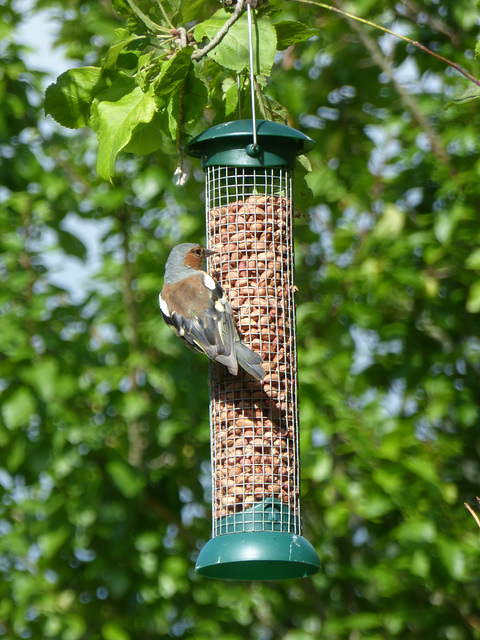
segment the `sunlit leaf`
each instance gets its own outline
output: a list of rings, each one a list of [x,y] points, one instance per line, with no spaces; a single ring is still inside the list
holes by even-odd
[[[150,122],[143,124],[138,124],[132,132],[132,136],[128,143],[124,146],[124,151],[140,156],[149,154],[161,148],[164,143],[164,138],[162,132],[162,120],[166,119],[166,114],[157,112],[153,116]]]
[[[130,640],[131,637],[129,633],[119,625],[114,623],[108,623],[103,625],[102,630],[102,636],[104,640]]]
[[[178,13],[174,14],[172,19],[174,23],[179,26],[195,20],[198,21],[204,19],[218,7],[217,3],[211,0],[180,0]]]
[[[107,470],[111,478],[117,487],[124,496],[129,499],[133,498],[139,494],[145,483],[144,478],[140,476],[137,470],[126,462],[119,459],[110,461],[107,465]]]
[[[466,90],[462,93],[456,98],[447,103],[444,108],[447,109],[453,105],[466,103],[476,99],[480,98],[480,86],[476,85],[469,85]]]
[[[465,579],[466,573],[466,558],[460,547],[453,541],[442,538],[438,542],[439,555],[445,567],[450,575],[456,580],[461,580]]]
[[[468,296],[466,307],[470,313],[480,313],[480,280],[478,280],[472,284],[469,291]]]
[[[286,21],[275,22],[273,26],[275,28],[277,40],[277,49],[281,51],[297,42],[303,42],[307,40],[311,37],[319,35],[320,31],[319,29],[307,26],[303,23],[290,20],[284,20]]]
[[[50,115],[58,122],[67,128],[78,128],[87,126],[90,122],[90,108],[93,100],[107,90],[118,77],[118,73],[110,71],[103,72],[100,67],[83,67],[76,69],[71,69],[61,74],[54,83],[47,88],[45,95],[45,112]]]
[[[154,91],[156,96],[162,98],[177,91],[184,82],[190,68],[192,47],[185,47],[174,54],[168,61],[163,63],[161,67],[161,71],[157,79],[154,84]]]
[[[10,397],[3,402],[0,408],[0,412],[8,429],[15,429],[21,426],[25,426],[28,422],[31,415],[34,411],[36,405],[35,400],[30,390],[25,387],[20,387],[10,395]]]
[[[115,29],[111,45],[103,61],[102,69],[109,69],[114,67],[117,61],[119,54],[130,44],[135,41],[141,39],[136,35],[132,35],[127,29]]]
[[[155,101],[151,93],[146,94],[138,87],[130,93],[124,96],[115,102],[103,101],[99,103],[97,108],[98,116],[98,135],[99,143],[97,169],[100,176],[111,181],[115,171],[115,161],[119,152],[127,145],[131,138],[134,130],[139,124],[148,123],[152,120],[155,112]]]
[[[249,67],[249,41],[247,16],[243,15],[230,29],[219,45],[214,48],[208,55],[220,65],[238,72]],[[257,18],[253,32],[253,38],[255,69],[255,73],[269,75],[272,67],[277,43],[275,29],[268,18]],[[230,16],[224,9],[218,11],[209,19],[199,24],[195,29],[195,38],[200,41],[205,37],[212,40]]]

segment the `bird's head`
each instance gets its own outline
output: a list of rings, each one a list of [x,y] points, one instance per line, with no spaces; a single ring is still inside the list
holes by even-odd
[[[210,256],[215,255],[214,251],[206,249],[200,245],[192,245],[191,248],[186,247],[185,249],[184,264],[186,267],[190,267],[196,270],[201,269],[202,264],[206,258]],[[187,245],[190,243],[184,243]]]
[[[193,270],[197,271],[201,270],[202,264],[207,257],[215,254],[213,250],[206,249],[201,245],[193,243],[183,243],[173,248],[167,260],[165,271],[166,282],[176,279],[183,274],[186,269],[188,271]]]

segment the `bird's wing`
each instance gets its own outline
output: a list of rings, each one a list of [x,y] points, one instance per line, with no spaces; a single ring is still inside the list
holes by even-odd
[[[176,285],[165,285],[160,295],[160,307],[165,321],[186,344],[195,350],[203,352],[211,359],[215,360],[228,367],[230,371],[237,370],[235,347],[235,329],[230,305],[221,286],[204,272],[190,276]]]

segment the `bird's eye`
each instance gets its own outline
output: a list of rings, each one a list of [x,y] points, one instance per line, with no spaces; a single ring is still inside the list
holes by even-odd
[[[197,249],[194,251],[197,256],[201,256],[202,255],[202,251],[201,249]]]

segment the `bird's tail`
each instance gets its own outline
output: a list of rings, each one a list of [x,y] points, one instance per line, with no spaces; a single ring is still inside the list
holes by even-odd
[[[265,372],[262,366],[263,361],[261,356],[250,349],[243,343],[239,340],[235,340],[235,348],[238,364],[248,373],[256,379],[262,381],[265,376]]]

